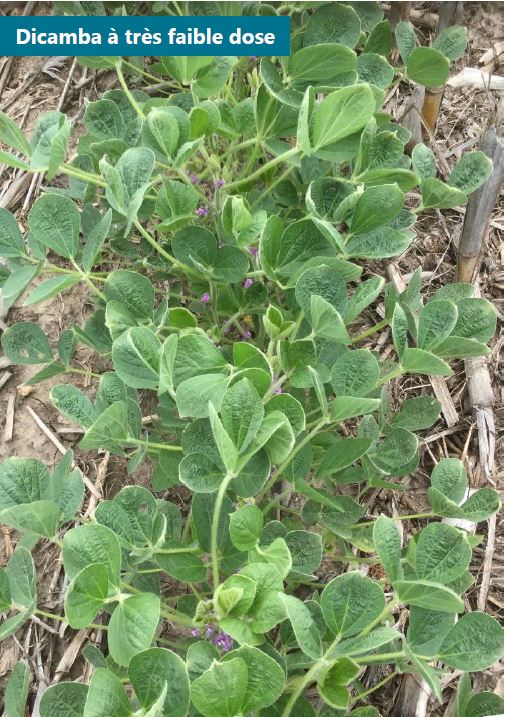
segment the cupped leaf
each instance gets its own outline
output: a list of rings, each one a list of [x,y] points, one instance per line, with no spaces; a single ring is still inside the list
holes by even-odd
[[[67,197],[54,194],[45,194],[35,202],[28,216],[28,224],[31,234],[34,239],[63,257],[70,259],[75,258],[79,245],[79,236],[80,218],[78,210],[73,201]]]
[[[108,638],[108,643],[110,654],[119,665],[128,666],[132,658],[138,653],[149,647],[155,634],[160,615],[160,598],[152,593],[141,593],[122,599],[113,612],[109,623]]]
[[[486,669],[495,663],[503,653],[503,630],[500,624],[490,616],[481,612],[473,612],[465,615],[454,625],[445,638],[439,652],[438,657],[448,666],[468,672],[474,672]]]
[[[443,85],[447,80],[449,73],[450,63],[447,57],[439,51],[435,49],[426,47],[415,47],[409,54],[407,62],[407,74],[410,80],[426,87]]]
[[[109,579],[107,569],[103,564],[93,563],[82,569],[74,578],[69,585],[65,598],[65,615],[71,627],[78,629],[86,627],[93,621],[103,605],[108,595],[108,585]]]
[[[358,633],[367,625],[377,618],[385,607],[385,600],[383,592],[380,586],[372,580],[358,572],[351,572],[339,576],[330,581],[324,589],[321,596],[321,607],[329,628],[333,633],[342,637],[349,637]]]
[[[452,526],[442,523],[432,523],[421,531],[416,548],[416,573],[419,579],[446,584],[457,578],[466,570],[471,558],[471,549],[463,532]]]
[[[30,365],[45,363],[49,362],[53,359],[52,351],[47,338],[39,325],[31,322],[23,322],[12,325],[4,331],[2,338],[2,347],[7,357],[15,364]]]
[[[149,710],[156,703],[165,686],[167,687],[166,694],[158,713],[159,717],[185,717],[189,708],[190,696],[190,685],[186,665],[180,657],[170,650],[156,647],[148,649],[133,656],[128,665],[128,676],[141,705],[145,710]]]

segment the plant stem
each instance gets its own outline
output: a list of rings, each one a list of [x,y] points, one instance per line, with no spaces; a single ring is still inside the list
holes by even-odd
[[[297,154],[299,151],[298,147],[293,147],[293,148],[269,161],[247,177],[239,179],[234,182],[227,184],[227,190],[234,189],[243,184],[252,182],[274,167]]]
[[[147,441],[143,441],[139,439],[135,439],[129,437],[126,443],[131,444],[142,446],[146,445],[148,449],[153,448],[169,451],[182,451],[182,447],[169,444],[164,444],[153,442]]]
[[[175,267],[189,274],[195,275],[201,278],[200,274],[189,267],[180,262],[161,247],[151,234],[145,230],[139,220],[135,220],[134,225],[143,237],[157,252],[171,263]]]
[[[141,108],[133,96],[128,86],[121,68],[121,59],[120,62],[115,65],[116,72],[121,86],[130,103],[136,112],[139,117],[144,120],[145,116]]]
[[[436,514],[432,512],[424,513],[413,514],[398,516],[392,516],[392,520],[403,520],[426,519],[436,517]],[[375,520],[371,521],[368,521],[355,524],[350,526],[352,530],[375,524]]]
[[[96,373],[75,368],[71,367],[67,367],[66,371],[72,373],[88,376],[100,379],[101,378],[101,374]]]
[[[370,336],[388,326],[389,322],[385,319],[371,327],[357,336],[352,338],[351,343],[356,343]]]
[[[355,696],[352,701],[353,703],[363,700],[372,693],[382,687],[397,675],[397,673],[394,669],[394,671],[378,682],[367,690]]]
[[[218,587],[220,582],[220,570],[219,572],[220,562],[218,544],[218,537],[220,516],[222,504],[229,484],[235,476],[231,473],[227,473],[222,482],[218,491],[214,507],[211,530],[211,547],[212,563],[213,583],[215,591]]]
[[[186,547],[174,548],[168,548],[156,549],[156,554],[162,554],[166,555],[177,554],[184,554],[197,553],[201,549],[197,546],[184,546]]]
[[[80,180],[85,182],[94,184],[102,187],[106,187],[106,182],[102,178],[95,174],[89,173],[74,167],[65,163],[61,164],[61,170],[66,174]]]
[[[367,664],[371,662],[382,661],[393,661],[399,658],[404,656],[404,651],[398,651],[398,652],[379,654],[370,655],[362,657],[355,657],[353,660],[359,664]]]
[[[296,702],[306,687],[306,686],[315,681],[321,668],[329,664],[330,664],[331,656],[340,640],[340,636],[338,635],[321,658],[315,662],[305,675],[301,677],[296,688],[291,695],[282,713],[281,717],[290,717],[293,708]]]

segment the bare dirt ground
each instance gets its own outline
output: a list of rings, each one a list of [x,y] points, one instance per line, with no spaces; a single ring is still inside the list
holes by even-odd
[[[0,107],[29,132],[41,113],[59,107],[79,124],[85,101],[97,99],[100,93],[114,85],[114,77],[108,73],[97,74],[74,63],[72,58],[5,58],[0,58]],[[14,455],[38,458],[51,468],[60,457],[59,450],[36,423],[31,408],[63,446],[75,448],[80,436],[64,431],[69,427],[47,399],[52,384],[62,382],[60,376],[29,389],[21,385],[35,372],[34,367],[0,367],[0,380],[5,370],[12,375],[0,390],[0,461]],[[409,481],[410,490],[403,494],[375,492],[368,506],[369,513],[418,513],[426,509],[427,479],[433,464],[446,455],[464,458],[473,485],[482,485],[487,479],[479,469],[478,437],[468,398],[466,373],[462,362],[447,383],[452,402],[459,416],[458,424],[449,428],[443,417],[428,433],[423,444],[422,467]],[[52,622],[32,621],[19,638],[11,638],[0,645],[0,696],[5,678],[18,658],[27,657],[32,669],[32,715],[38,715],[38,702],[45,687],[55,681],[79,678],[87,670],[79,652],[88,641],[100,642],[100,634],[88,630],[72,631]],[[486,127],[493,123],[502,135],[502,92],[470,88],[446,89],[433,147],[449,170],[465,150],[473,149]],[[394,262],[399,276],[406,278],[420,265],[425,273],[424,290],[428,295],[444,283],[455,280],[456,248],[463,223],[463,213],[447,210],[442,213],[431,214],[417,223],[417,239],[407,255]],[[451,74],[455,75],[464,67],[483,67],[479,59],[504,38],[503,5],[499,2],[464,2],[461,21],[468,29],[470,46]],[[87,291],[77,287],[60,297],[28,309],[15,307],[3,318],[7,324],[30,320],[38,323],[53,342],[62,329],[73,323],[82,325],[92,306],[87,303]],[[502,257],[504,216],[501,196],[485,240],[479,273],[479,284],[482,295],[493,301],[502,320],[504,280]],[[82,454],[76,448],[76,460],[86,476],[105,496],[115,493],[123,484],[148,481],[149,468],[128,477],[123,461],[95,453]],[[25,230],[27,213],[41,188],[37,179],[0,166],[0,205],[12,210]],[[53,610],[61,608],[65,584],[55,550],[42,543],[35,554],[39,580],[40,605]],[[496,442],[495,470],[489,480],[502,487],[503,330],[495,337],[487,364],[496,398],[495,410]],[[503,514],[499,514],[491,539],[492,561],[484,608],[498,619],[503,618]],[[477,609],[487,543],[487,524],[478,526],[485,539],[475,552],[475,585],[466,596],[470,608]],[[385,717],[393,712],[401,677],[381,689],[373,700]],[[392,391],[394,403],[412,395],[413,390],[433,391],[427,380],[411,378],[399,381]],[[49,14],[48,4],[36,3],[0,3],[0,13]],[[412,3],[421,14],[422,24],[415,25],[423,45],[435,32],[422,21],[438,11],[438,3]],[[502,690],[502,670],[493,668],[476,677],[475,688]],[[445,702],[442,708],[430,699],[425,714],[434,717],[451,717],[448,705],[455,688],[455,679],[444,692]],[[0,566],[7,561],[18,536],[4,528],[0,538]],[[400,120],[410,99],[402,88],[389,99],[395,118]],[[10,396],[14,396],[15,408],[12,440],[4,441],[4,421]],[[502,58],[497,50],[485,69],[503,76]],[[82,370],[92,370],[89,351],[81,348],[76,355]],[[386,356],[390,350],[387,334],[370,345]],[[322,570],[331,576],[336,573],[336,562],[330,559]],[[85,375],[71,380],[85,390],[90,383]],[[176,491],[173,498],[183,506],[184,491]],[[371,684],[382,677],[378,670],[371,676]]]

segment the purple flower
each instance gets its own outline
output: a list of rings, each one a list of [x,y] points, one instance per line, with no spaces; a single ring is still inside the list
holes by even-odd
[[[193,185],[197,185],[200,184],[200,178],[195,175],[191,175],[190,178],[190,180]]]
[[[242,337],[243,339],[247,341],[247,340],[251,339],[252,335],[250,331],[247,330],[243,332]]]
[[[202,295],[200,300],[201,300],[202,303],[207,304],[210,300],[210,294],[206,292]]]
[[[227,652],[231,650],[233,646],[233,640],[230,636],[225,633],[220,633],[211,641],[224,652]]]
[[[250,278],[248,278],[244,281],[243,286],[246,289],[250,288],[253,284],[254,283],[252,279]]]
[[[277,387],[274,392],[277,396],[278,395],[282,394],[282,389],[281,387]]]
[[[225,180],[220,178],[221,179],[215,179],[213,183],[214,187],[214,188],[218,189],[223,187],[225,184]]]
[[[256,61],[257,57],[258,56],[250,56],[249,55],[248,60],[252,62]]]
[[[252,256],[255,257],[258,255],[258,248],[253,246],[251,247],[249,247],[249,251]]]
[[[195,210],[195,214],[198,216],[207,216],[209,213],[207,208],[203,207],[200,207]]]
[[[199,629],[197,628],[193,628],[191,631],[191,636],[194,637],[200,637],[201,634]]]
[[[214,625],[207,624],[205,630],[205,635],[207,639],[212,638],[215,634],[216,633],[216,629]]]

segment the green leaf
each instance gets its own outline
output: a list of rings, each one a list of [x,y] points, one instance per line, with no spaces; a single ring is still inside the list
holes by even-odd
[[[361,30],[361,24],[358,15],[352,8],[342,4],[336,3],[332,5],[324,5],[318,8],[310,17],[304,33],[304,45],[320,45],[324,43],[338,43],[352,48],[357,44]]]
[[[377,360],[370,350],[366,349],[358,349],[344,353],[336,362],[332,368],[331,373],[331,382],[336,396],[346,396],[365,397],[375,388],[379,379],[379,368]]]
[[[347,419],[376,412],[380,406],[380,399],[361,398],[346,396],[340,396],[333,401],[331,405],[330,416],[333,421],[343,421]]]
[[[284,536],[292,557],[292,572],[291,577],[297,578],[297,574],[310,575],[318,570],[322,559],[323,552],[322,539],[319,534],[303,530],[292,530]]]
[[[72,421],[84,427],[88,428],[96,421],[98,414],[95,408],[83,392],[71,384],[60,384],[53,387],[50,392],[50,398],[57,410]]]
[[[26,171],[30,171],[30,165],[26,162],[17,157],[10,153],[0,149],[0,161],[10,167]]]
[[[504,713],[504,701],[499,695],[487,691],[472,695],[467,704],[464,717],[489,717],[492,715],[500,715]]]
[[[248,668],[244,660],[237,657],[222,663],[215,662],[199,677],[193,683],[191,687],[191,701],[204,717],[234,717],[240,713],[242,704],[245,700],[248,686]]]
[[[401,255],[410,244],[412,240],[411,236],[387,226],[383,226],[366,233],[352,236],[346,246],[346,252],[349,258],[380,259]]]
[[[229,377],[212,374],[208,374],[189,378],[178,385],[176,391],[175,398],[178,411],[181,418],[186,417],[202,418],[208,416],[209,406],[209,402],[217,409],[219,409],[230,381]]]
[[[34,562],[32,556],[28,550],[22,546],[18,544],[9,560],[5,569],[6,574],[9,581],[12,600],[16,605],[27,610],[30,614],[35,608],[37,597],[35,579],[36,579]]]
[[[388,57],[392,49],[392,34],[388,20],[380,20],[375,24],[370,33],[364,48],[364,53],[376,53]]]
[[[370,459],[378,469],[387,475],[391,474],[403,467],[410,462],[417,453],[418,447],[418,439],[414,434],[402,428],[395,428],[390,431],[384,439],[378,446],[375,451],[370,453]]]
[[[128,668],[128,675],[137,697],[142,707],[147,710],[156,703],[165,685],[168,689],[162,704],[160,717],[185,717],[189,708],[190,696],[190,685],[186,665],[180,657],[170,650],[161,648],[151,648],[135,655],[130,661]]]
[[[448,179],[448,185],[456,188],[465,194],[469,195],[481,186],[488,179],[492,172],[493,166],[491,159],[481,151],[476,151],[464,154],[453,170]]]
[[[13,668],[5,690],[4,706],[6,717],[24,717],[26,708],[26,703],[28,695],[30,678],[30,671],[26,660],[19,660]]]
[[[142,203],[149,184],[154,165],[155,157],[153,151],[145,147],[134,147],[125,151],[121,156],[113,168],[104,157],[99,164],[101,172],[106,182],[106,197],[111,207],[127,219],[126,233],[128,233]]]
[[[212,402],[208,403],[208,410],[212,433],[220,456],[227,470],[231,471],[235,471],[238,456],[238,452],[230,436],[225,429]]]
[[[470,496],[461,507],[467,519],[476,522],[480,522],[489,518],[500,509],[500,502],[498,494],[494,489],[488,488],[481,488]]]
[[[84,713],[85,705],[89,689],[87,685],[74,682],[60,682],[46,689],[40,701],[40,717],[61,717],[65,715],[69,717],[81,717]]]
[[[154,107],[148,114],[143,129],[143,139],[146,146],[153,150],[158,158],[165,162],[174,156],[179,144],[180,136],[180,131],[178,122],[174,116],[165,111],[163,107],[158,108]]]
[[[20,129],[17,125],[8,115],[3,112],[0,112],[0,139],[1,141],[24,155],[29,157],[31,154],[31,148],[29,143]]]
[[[410,619],[407,634],[407,640],[411,649],[419,655],[428,657],[432,657],[437,654],[442,643],[445,637],[455,622],[455,614],[447,612],[440,612],[430,609],[425,609],[412,605],[410,609]]]
[[[460,26],[452,26],[445,29],[437,36],[432,44],[432,48],[440,52],[452,62],[456,61],[464,54],[467,44],[467,28]]]
[[[31,235],[36,241],[52,250],[56,253],[68,259],[73,259],[76,255],[79,245],[79,238],[80,216],[77,208],[73,201],[65,196],[53,194],[43,194],[33,205],[28,216],[28,224]]]
[[[266,563],[275,567],[278,571],[282,579],[286,578],[292,567],[292,560],[290,551],[286,542],[282,537],[277,537],[270,545],[261,547],[257,545],[254,548],[249,554],[249,563]]]
[[[86,717],[125,717],[130,717],[134,714],[131,707],[126,693],[122,683],[119,677],[109,670],[104,668],[99,668],[93,674],[91,678],[87,697],[83,713],[75,713],[86,715]]]
[[[324,44],[310,45],[299,50],[289,57],[288,72],[291,78],[297,81],[314,81],[320,84],[333,78],[338,74],[353,71],[357,63],[356,54],[349,48],[334,42]]]
[[[66,574],[72,581],[84,568],[99,563],[106,567],[109,580],[112,586],[118,587],[121,562],[121,551],[118,539],[114,532],[107,527],[97,524],[88,524],[79,526],[68,531],[63,538],[63,562]]]
[[[218,95],[225,85],[231,73],[237,62],[237,58],[225,56],[223,57],[214,57],[211,63],[199,71],[196,77],[196,81],[192,85],[192,91],[199,97],[203,98]]]
[[[24,306],[34,305],[47,300],[73,286],[81,280],[81,276],[77,275],[67,275],[55,277],[45,280],[34,289],[23,303]]]
[[[323,699],[330,705],[339,709],[347,709],[349,701],[349,694],[346,685],[350,683],[360,672],[360,666],[348,657],[340,657],[331,665],[325,669],[318,677],[318,690]]]
[[[386,644],[392,642],[392,640],[402,638],[402,634],[393,628],[389,627],[380,627],[360,637],[358,636],[341,641],[337,646],[333,655],[344,654],[350,656],[358,656],[376,650]]]
[[[395,33],[396,43],[403,61],[406,65],[407,64],[412,53],[415,49],[417,45],[416,37],[414,29],[411,23],[403,21],[396,24]]]
[[[401,553],[402,545],[401,536],[394,520],[384,515],[380,515],[374,523],[373,534],[374,546],[390,580],[395,581],[402,580],[403,574],[403,570],[401,564]]]
[[[315,335],[339,343],[348,343],[350,339],[343,320],[338,311],[327,301],[323,297],[316,295],[312,295],[310,301],[310,321]]]
[[[367,84],[360,84],[340,89],[330,94],[320,103],[316,107],[312,119],[312,143],[314,150],[318,150],[351,135],[364,127],[375,111],[375,102],[373,93]]]
[[[429,177],[421,181],[422,197],[422,201],[424,209],[433,208],[451,208],[465,204],[466,200],[466,195],[457,188],[449,185],[434,177]]]
[[[75,629],[85,628],[94,620],[97,614],[102,608],[108,595],[108,573],[106,567],[99,563],[93,563],[82,569],[71,581],[65,596],[65,615],[71,627]]]
[[[410,80],[426,87],[436,86],[440,86],[445,84],[449,74],[450,62],[442,53],[435,49],[424,47],[417,47],[410,52],[407,64],[407,74]]]
[[[13,214],[3,207],[0,210],[0,256],[7,258],[16,258],[25,256],[26,254],[23,238]]]
[[[347,291],[346,284],[339,271],[335,268],[330,266],[321,265],[309,268],[301,274],[296,283],[295,288],[295,297],[297,302],[304,312],[307,319],[310,320],[312,315],[311,306],[311,296],[316,295],[324,299],[335,308],[339,313],[345,311],[347,300]]]
[[[441,300],[435,300],[425,305],[420,312],[418,330],[418,338],[417,342],[419,347],[424,350],[429,351],[435,348],[452,333],[456,323],[458,313],[456,305],[449,301]]]
[[[464,604],[460,597],[454,592],[445,586],[432,582],[422,580],[412,581],[397,580],[392,584],[401,602],[427,609],[454,614],[460,612],[464,612]]]
[[[109,274],[104,285],[104,292],[108,301],[117,301],[131,313],[135,317],[141,319],[150,319],[153,311],[155,294],[153,285],[149,279],[137,272],[125,270],[118,270]]]
[[[0,613],[3,613],[9,610],[12,602],[11,597],[10,587],[9,580],[4,568],[0,568]]]
[[[109,624],[108,637],[108,643],[110,654],[119,665],[128,666],[132,658],[138,653],[148,648],[153,640],[160,616],[160,598],[152,593],[139,593],[122,600],[113,611]]]
[[[437,376],[448,376],[452,374],[452,370],[448,364],[433,354],[422,349],[406,348],[402,355],[402,368],[404,372],[411,373],[416,373]]]
[[[310,657],[317,660],[322,656],[322,646],[319,632],[317,626],[309,609],[305,603],[293,596],[280,593],[279,597],[285,608],[287,616],[290,621],[293,630],[298,644],[302,651]]]
[[[315,477],[324,478],[346,468],[351,465],[366,453],[371,445],[371,440],[364,438],[345,438],[338,439],[328,447],[315,473]]]
[[[132,327],[123,333],[119,338],[114,341],[112,351],[112,358],[115,370],[125,384],[134,388],[149,388],[156,389],[158,385],[160,341],[154,332],[144,327]]]
[[[26,504],[16,505],[6,509],[0,513],[0,522],[5,524],[20,531],[30,532],[40,536],[50,538],[55,535],[59,521],[60,513],[59,506],[52,501],[46,500],[39,500]]]
[[[418,579],[446,584],[459,577],[467,567],[471,558],[471,548],[462,531],[443,523],[433,523],[424,528],[420,533],[416,548],[416,572]]]
[[[497,315],[493,305],[485,299],[479,298],[464,298],[457,301],[458,315],[458,319],[453,331],[453,335],[466,338],[473,338],[484,343],[490,340],[496,331]]]
[[[6,356],[15,364],[28,365],[47,363],[52,360],[52,352],[48,340],[41,328],[37,324],[30,322],[23,322],[12,325],[4,331],[2,338],[2,346]]]
[[[385,606],[385,600],[383,592],[380,586],[369,578],[358,572],[350,572],[338,576],[328,583],[321,594],[321,607],[328,626],[332,633],[344,637],[349,637],[358,633],[381,614]]]
[[[247,687],[241,710],[244,715],[273,704],[281,694],[285,685],[285,674],[277,661],[259,649],[254,647],[244,645],[238,649],[226,654],[223,659],[224,663],[239,658],[245,662],[247,667]]]
[[[257,392],[250,381],[244,378],[226,391],[221,404],[221,414],[224,428],[232,440],[239,454],[245,451],[261,427],[264,416],[264,409]]]
[[[412,156],[412,163],[413,169],[422,181],[429,178],[434,178],[436,175],[436,163],[434,154],[425,144],[419,143],[413,148],[411,158]]]
[[[394,69],[382,55],[364,51],[359,57],[357,63],[358,81],[369,83],[377,88],[384,89],[390,85],[394,76]]]
[[[430,427],[436,422],[441,410],[441,405],[439,401],[429,396],[418,396],[418,397],[404,401],[399,411],[392,418],[391,425],[394,427],[404,428],[409,431],[422,430]]]
[[[466,471],[463,463],[459,459],[453,458],[447,458],[441,460],[434,468],[431,475],[431,485],[442,493],[449,499],[459,505],[465,496],[468,484]]]
[[[126,403],[122,401],[118,401],[113,403],[108,407],[102,413],[88,429],[78,445],[84,450],[89,450],[93,448],[100,448],[111,451],[114,455],[119,455],[123,454],[123,446],[129,436],[128,415]]]
[[[193,491],[197,493],[207,493],[217,491],[225,475],[225,470],[219,466],[208,456],[201,453],[191,453],[184,456],[179,465],[179,480]]]
[[[443,642],[438,656],[447,666],[470,672],[476,672],[486,669],[495,663],[503,654],[503,630],[500,624],[489,615],[479,612],[473,612],[465,615],[453,626]]]
[[[259,540],[263,526],[263,516],[262,512],[257,506],[251,505],[244,505],[230,515],[230,523],[229,527],[230,533],[230,537],[234,546],[241,551],[247,551],[253,549]]]

